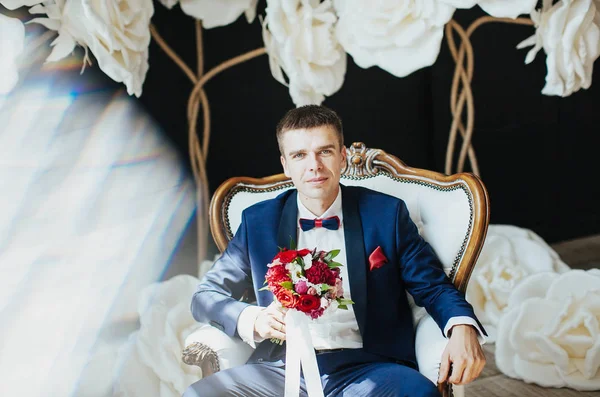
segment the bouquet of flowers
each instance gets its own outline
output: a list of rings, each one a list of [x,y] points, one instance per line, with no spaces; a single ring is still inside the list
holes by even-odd
[[[339,249],[327,252],[323,251],[304,249],[296,250],[283,248],[273,259],[272,263],[268,264],[268,270],[265,277],[265,286],[260,290],[270,290],[280,304],[284,307],[302,312],[314,319],[320,317],[326,309],[332,306],[347,310],[349,304],[355,303],[343,297],[344,293],[340,273],[340,263],[333,260],[340,253]],[[271,340],[276,343],[283,343],[278,340]]]

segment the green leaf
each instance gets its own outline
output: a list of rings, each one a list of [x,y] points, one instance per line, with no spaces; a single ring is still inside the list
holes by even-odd
[[[328,284],[322,283],[321,286],[321,291],[327,291],[331,288]]]
[[[337,298],[336,300],[340,306],[345,306],[350,304],[354,304],[354,302],[353,301],[349,299]]]
[[[331,259],[335,258],[340,252],[340,249],[336,249],[329,252],[330,256],[331,254]]]
[[[333,258],[331,254],[332,253],[328,253],[324,256],[323,261],[328,264],[331,260]]]
[[[331,269],[343,266],[341,263],[333,261],[332,260],[329,264],[328,262],[328,267]]]
[[[348,310],[348,307],[345,305],[338,305],[338,309],[347,310]]]
[[[257,291],[265,291],[270,289],[268,288],[270,287],[266,286],[261,288]]]
[[[284,288],[290,290],[292,290],[293,286],[292,282],[290,281],[285,281],[280,283],[280,285]]]
[[[289,246],[290,244],[290,250],[296,250],[296,244],[294,240],[290,234],[290,241]]]

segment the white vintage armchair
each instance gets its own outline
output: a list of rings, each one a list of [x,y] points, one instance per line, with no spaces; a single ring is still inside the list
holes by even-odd
[[[479,178],[469,173],[461,173],[448,176],[436,172],[408,167],[397,158],[379,149],[367,149],[363,143],[354,143],[347,151],[347,163],[341,177],[341,184],[365,187],[398,197],[405,201],[411,216],[423,238],[431,245],[440,259],[446,272],[458,289],[464,292],[484,242],[489,222],[489,199],[485,187]],[[220,251],[224,250],[240,224],[242,211],[252,204],[274,197],[293,186],[291,181],[282,174],[259,179],[242,177],[229,179],[218,188],[212,199],[210,209],[210,223],[212,234]],[[200,366],[205,376],[217,371],[245,363],[253,349],[240,340],[231,338],[219,330],[209,325],[204,325],[187,338],[183,358],[184,363]],[[424,309],[416,306],[409,296],[412,304],[416,334],[416,356],[420,372],[436,384],[442,353],[447,343],[437,325]],[[438,386],[444,396],[464,395],[464,387],[443,384]]]

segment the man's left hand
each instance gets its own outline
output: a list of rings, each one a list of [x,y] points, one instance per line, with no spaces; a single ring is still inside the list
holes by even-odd
[[[451,328],[451,335],[448,343],[443,353],[440,369],[438,383],[449,382],[456,385],[463,385],[469,383],[478,377],[485,365],[486,361],[483,351],[477,337],[477,330],[473,327],[469,325],[456,325]],[[450,367],[452,370],[450,374]]]

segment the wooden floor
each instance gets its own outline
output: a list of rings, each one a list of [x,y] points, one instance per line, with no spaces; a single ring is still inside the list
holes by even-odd
[[[487,344],[484,346],[487,362],[486,367],[478,379],[466,387],[466,397],[567,397],[600,397],[600,391],[590,392],[581,392],[566,388],[545,388],[507,377],[498,370],[495,364],[495,345]],[[552,246],[570,267],[585,269],[600,267],[600,235],[556,244]]]

